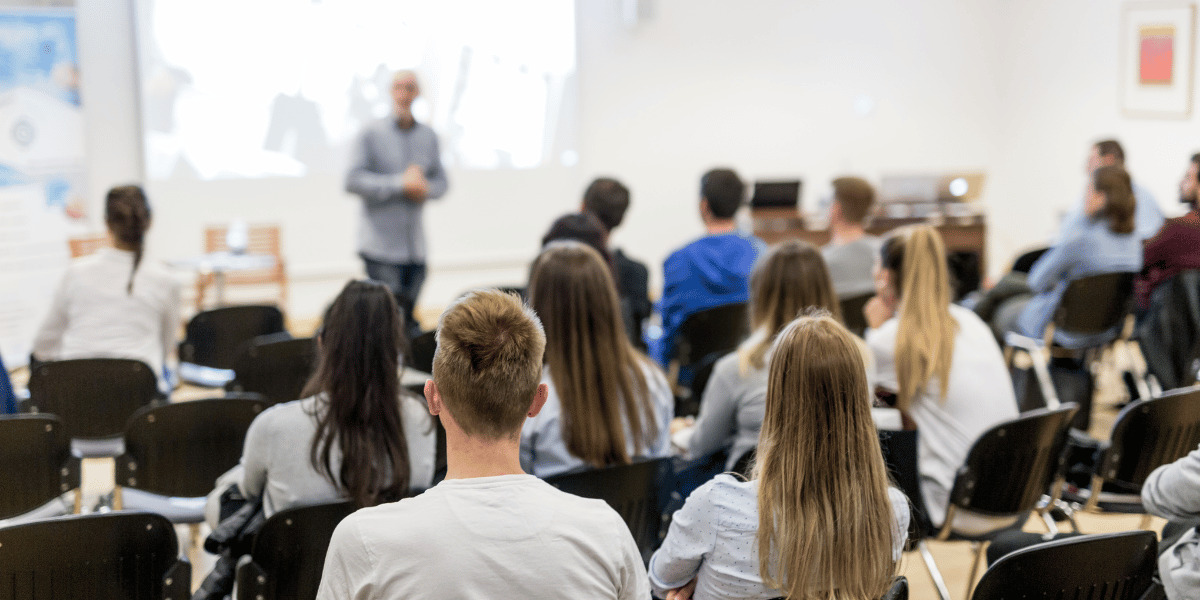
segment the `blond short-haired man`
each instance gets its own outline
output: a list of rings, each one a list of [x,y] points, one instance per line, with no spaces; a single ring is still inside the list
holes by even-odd
[[[340,523],[331,541],[318,597],[322,599],[431,598],[649,598],[648,579],[636,545],[622,518],[604,502],[571,496],[522,471],[519,460],[520,432],[525,419],[537,415],[547,398],[547,385],[540,383],[545,339],[538,317],[516,297],[496,291],[472,292],[446,310],[439,323],[432,379],[424,387],[431,414],[439,416],[446,431],[448,471],[445,480],[419,496],[359,511]]]

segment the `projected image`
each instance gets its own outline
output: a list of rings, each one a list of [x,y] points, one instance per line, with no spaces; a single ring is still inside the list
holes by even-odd
[[[521,169],[573,164],[575,157],[575,44],[573,3],[556,0],[455,0],[436,2],[357,0],[258,0],[251,2],[212,0],[202,3],[137,0],[138,39],[146,172],[151,179],[221,179],[301,176],[344,171],[349,146],[366,123],[391,114],[390,82],[395,69],[412,68],[421,76],[422,94],[414,106],[415,118],[432,126],[441,138],[444,164],[469,169]]]

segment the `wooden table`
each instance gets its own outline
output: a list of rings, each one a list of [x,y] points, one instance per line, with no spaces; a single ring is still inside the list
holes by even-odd
[[[970,253],[978,256],[980,274],[987,274],[986,253],[986,223],[982,214],[958,217],[945,217],[940,215],[932,218],[911,218],[873,217],[866,231],[872,235],[882,236],[899,227],[917,224],[929,224],[934,226],[941,235],[948,251]],[[754,234],[770,244],[793,239],[799,239],[819,247],[829,242],[831,235],[828,229],[808,229],[804,217],[796,209],[778,208],[762,208],[751,210]]]

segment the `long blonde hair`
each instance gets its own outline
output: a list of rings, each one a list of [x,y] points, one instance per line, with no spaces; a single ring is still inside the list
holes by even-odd
[[[900,230],[887,239],[882,248],[882,267],[893,272],[899,298],[899,323],[895,351],[896,374],[899,386],[897,408],[906,413],[918,393],[936,376],[940,387],[940,399],[945,401],[958,326],[949,311],[951,298],[949,278],[944,245],[936,230],[928,226],[915,226]]]
[[[835,598],[839,600],[869,600],[881,597],[889,587],[897,569],[893,556],[893,514],[888,494],[888,478],[870,408],[871,403],[862,355],[851,333],[826,313],[798,318],[779,334],[770,362],[768,387],[757,464],[759,526],[757,536],[759,571],[765,584],[782,590],[788,598]]]
[[[645,451],[652,442],[656,426],[655,412],[643,370],[656,368],[629,343],[620,314],[618,297],[610,269],[594,249],[572,240],[550,243],[534,262],[529,287],[530,304],[543,322],[546,335],[545,361],[562,406],[562,434],[568,450],[575,456],[595,467],[630,463],[632,458],[627,451],[626,422],[637,454]]]
[[[773,247],[759,260],[750,277],[750,317],[753,334],[738,349],[739,369],[744,377],[752,370],[764,368],[766,355],[776,335],[802,312],[812,307],[824,309],[837,319],[841,319],[840,308],[826,263],[817,249],[808,243],[800,241],[787,241]]]

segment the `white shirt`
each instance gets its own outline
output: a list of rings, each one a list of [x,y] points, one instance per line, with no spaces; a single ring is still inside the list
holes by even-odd
[[[319,395],[276,405],[256,417],[247,431],[241,466],[244,470],[239,488],[246,497],[262,498],[264,514],[268,517],[279,511],[298,505],[335,501],[343,497],[342,491],[311,464],[311,450],[316,433],[316,415],[319,408]],[[408,452],[410,491],[419,491],[429,487],[432,482],[436,457],[436,430],[424,402],[406,395],[400,399],[400,415]],[[331,449],[331,465],[333,473],[339,473],[342,455],[335,443]]]
[[[945,400],[940,399],[940,384],[935,376],[915,397],[909,412],[919,431],[918,462],[924,499],[934,525],[940,525],[944,518],[956,471],[964,462],[971,446],[983,432],[995,425],[1018,417],[1018,409],[1012,383],[1001,352],[989,327],[973,311],[951,304],[950,315],[958,324],[950,371],[950,379]],[[893,391],[898,390],[895,356],[898,320],[893,317],[878,328],[866,331],[866,340],[876,359],[877,377],[880,386]]]
[[[722,474],[699,487],[690,495],[681,509],[674,514],[667,537],[651,559],[649,573],[651,586],[657,595],[664,596],[667,590],[680,587],[696,576],[697,585],[693,596],[694,600],[706,600],[726,598],[755,599],[779,598],[785,594],[780,590],[766,587],[760,577],[758,561],[758,531],[757,480],[742,481],[729,474]],[[888,496],[894,516],[892,524],[893,543],[892,550],[894,560],[900,560],[906,539],[910,516],[907,496],[895,488],[888,488]]]
[[[163,265],[143,258],[133,276],[132,294],[126,289],[133,269],[133,252],[103,247],[95,253],[72,262],[60,283],[49,310],[35,338],[32,353],[41,360],[64,360],[86,358],[123,358],[139,360],[150,366],[158,377],[162,378],[165,357],[173,351],[180,322],[180,284]]]
[[[625,522],[605,502],[567,494],[534,477],[523,474],[444,481],[419,496],[359,511],[339,523],[332,537],[317,598],[324,600],[501,598],[522,599],[648,599],[649,587],[640,554]]]
[[[521,434],[520,452],[522,468],[528,473],[543,477],[584,469],[591,465],[570,453],[562,434],[563,420],[562,405],[547,367],[543,374],[543,381],[549,388],[548,398],[539,414],[525,421]],[[646,451],[637,453],[627,427],[626,431],[627,451],[631,457],[646,458],[660,458],[670,455],[669,426],[674,413],[674,396],[665,377],[657,367],[647,363],[642,365],[642,373],[645,378],[656,420],[651,426],[653,434]]]

